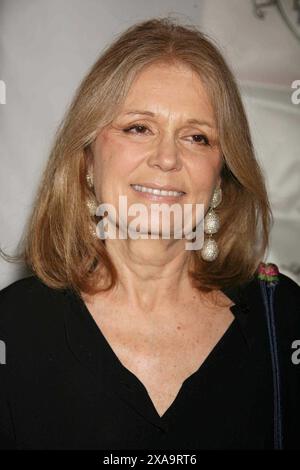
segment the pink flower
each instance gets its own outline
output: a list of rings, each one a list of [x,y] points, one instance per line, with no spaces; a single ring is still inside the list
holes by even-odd
[[[269,276],[277,276],[279,274],[279,270],[277,266],[275,264],[271,263],[269,264],[267,264],[265,270],[265,274]]]
[[[279,274],[279,270],[276,264],[272,263],[260,263],[258,270],[259,274],[262,274],[270,277],[272,276],[276,276]]]

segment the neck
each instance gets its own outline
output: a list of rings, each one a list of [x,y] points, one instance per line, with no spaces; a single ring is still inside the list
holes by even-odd
[[[155,239],[137,240],[126,239],[124,240],[117,239],[115,240],[106,240],[106,248],[118,272],[118,284],[114,294],[114,299],[121,302],[126,300],[127,305],[129,304],[132,308],[144,311],[155,311],[163,308],[170,304],[174,305],[180,300],[184,298],[193,291],[188,274],[188,269],[190,269],[192,260],[191,251],[184,250],[184,240],[153,240]]]

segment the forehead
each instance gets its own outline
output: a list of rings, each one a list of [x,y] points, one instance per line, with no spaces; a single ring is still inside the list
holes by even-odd
[[[163,112],[177,113],[191,115],[196,118],[205,116],[213,117],[213,107],[204,83],[200,77],[196,72],[186,65],[181,63],[172,64],[160,63],[155,63],[146,66],[138,73],[130,87],[120,112],[125,112],[134,109],[147,109],[156,113]]]

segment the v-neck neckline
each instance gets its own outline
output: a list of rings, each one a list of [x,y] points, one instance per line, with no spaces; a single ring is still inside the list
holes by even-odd
[[[134,403],[137,411],[143,411],[154,424],[163,427],[167,426],[166,420],[169,415],[176,407],[176,405],[180,398],[198,376],[205,372],[209,365],[222,349],[233,333],[238,325],[238,315],[243,309],[240,299],[240,291],[234,288],[220,289],[223,293],[236,303],[229,307],[234,316],[234,318],[218,341],[210,351],[197,369],[184,380],[178,390],[177,394],[172,402],[162,415],[159,414],[143,382],[129,369],[123,364],[113,349],[108,340],[94,318],[81,296],[70,291],[72,297],[80,308],[82,319],[87,321],[89,325],[89,329],[96,343],[100,338],[101,346],[97,344],[98,352],[104,356],[101,362],[105,369],[105,373],[108,379],[113,381],[115,385],[115,392],[118,394],[130,404]]]

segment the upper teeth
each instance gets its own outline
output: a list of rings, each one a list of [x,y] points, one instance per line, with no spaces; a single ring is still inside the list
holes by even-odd
[[[133,188],[138,191],[151,193],[155,195],[166,196],[180,196],[185,193],[182,192],[172,191],[161,190],[154,188],[150,188],[138,185],[132,185]]]

